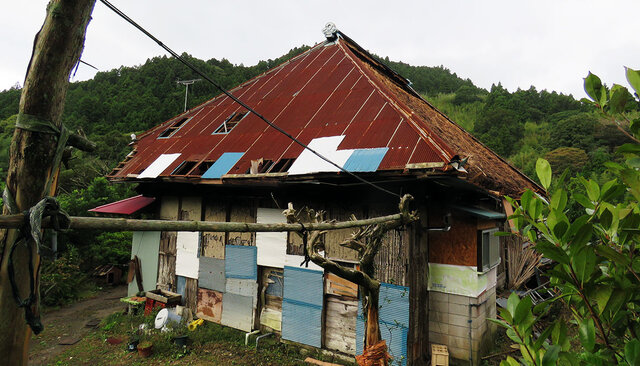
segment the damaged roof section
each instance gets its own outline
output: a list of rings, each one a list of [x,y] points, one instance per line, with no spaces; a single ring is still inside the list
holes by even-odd
[[[417,171],[432,171],[461,177],[484,189],[514,196],[528,188],[540,190],[535,184],[424,100],[410,86],[407,80],[374,58],[348,37],[336,30],[335,36],[275,68],[234,88],[231,92],[289,134],[349,171],[402,176]],[[319,173],[339,174],[339,169],[319,158],[235,103],[225,95],[221,95],[146,132],[137,141],[136,154],[128,158],[110,175],[110,179],[140,181],[159,179],[169,181],[189,178],[191,183],[203,183],[258,174],[275,176],[278,180],[299,179]],[[452,169],[451,161],[460,158],[466,163],[463,169]],[[194,167],[187,172],[182,172],[185,162]]]

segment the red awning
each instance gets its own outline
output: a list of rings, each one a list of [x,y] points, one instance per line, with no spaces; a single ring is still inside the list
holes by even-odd
[[[107,213],[116,214],[125,214],[129,215],[147,206],[155,201],[155,197],[145,197],[141,195],[136,196],[132,197],[126,199],[106,204],[89,210],[91,212]]]

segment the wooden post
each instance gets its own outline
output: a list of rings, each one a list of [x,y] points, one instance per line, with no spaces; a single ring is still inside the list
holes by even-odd
[[[19,110],[20,114],[47,121],[59,127],[64,106],[69,76],[73,66],[77,63],[82,51],[86,29],[96,0],[52,0],[48,5],[45,22],[35,38],[34,47],[21,97]],[[11,145],[9,166],[7,180],[7,189],[15,199],[19,212],[28,209],[42,199],[45,186],[50,176],[57,176],[53,163],[58,136],[16,128]],[[28,347],[31,332],[26,323],[24,309],[18,307],[13,296],[8,274],[9,250],[17,235],[17,230],[0,230],[0,354],[3,358],[1,363],[9,365],[26,365],[28,360]],[[30,276],[35,275],[28,270],[29,252],[26,248],[15,250],[13,257],[16,277],[21,297],[26,297],[29,293]],[[34,268],[38,267],[39,259],[36,254],[34,260]],[[55,191],[55,181],[51,190],[50,195]],[[3,210],[5,214],[9,213],[6,205]],[[27,243],[33,249],[34,243]]]

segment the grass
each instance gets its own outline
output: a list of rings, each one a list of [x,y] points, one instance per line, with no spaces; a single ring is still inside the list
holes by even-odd
[[[145,317],[140,315],[131,316],[118,312],[105,318],[98,329],[85,337],[78,343],[72,346],[52,361],[53,365],[171,365],[274,365],[306,365],[303,361],[307,356],[327,361],[338,363],[340,361],[322,355],[317,352],[282,343],[274,337],[267,337],[260,341],[260,349],[256,350],[254,342],[244,346],[244,332],[212,323],[206,322],[191,333],[183,327],[165,332],[153,329],[155,314]],[[127,350],[127,344],[133,339],[152,342],[153,346],[153,354],[148,358],[142,358],[138,354]],[[181,347],[174,344],[173,337],[188,334],[187,346]],[[121,339],[123,343],[112,345],[105,341],[109,337]],[[146,331],[139,331],[140,324],[145,324]]]

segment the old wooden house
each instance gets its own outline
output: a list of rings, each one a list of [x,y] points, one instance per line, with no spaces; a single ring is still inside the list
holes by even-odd
[[[380,326],[396,364],[424,365],[429,356],[430,343],[446,344],[452,357],[478,363],[480,353],[491,338],[492,326],[485,319],[496,315],[495,295],[500,255],[498,238],[492,235],[504,221],[503,195],[518,196],[525,190],[539,187],[426,101],[410,87],[410,82],[386,66],[341,32],[329,31],[327,39],[300,55],[234,88],[231,92],[288,133],[346,169],[398,195],[411,192],[421,222],[389,234],[377,258],[377,278],[381,280]],[[156,198],[158,219],[257,222],[262,223],[285,222],[282,212],[288,202],[326,211],[327,219],[346,220],[354,213],[359,219],[397,213],[398,198],[361,182],[331,166],[222,94],[139,135],[131,153],[109,176],[111,181],[137,183],[140,195]],[[276,332],[285,340],[353,355],[361,352],[364,324],[356,286],[313,265],[303,266],[301,239],[286,233],[147,232],[134,234],[133,253],[141,259],[145,288],[168,288],[183,294],[186,304],[202,318],[248,332],[258,329]],[[325,255],[343,264],[354,265],[355,251],[337,245],[350,234],[350,230],[329,232],[324,239]]]

